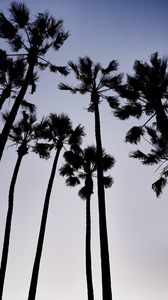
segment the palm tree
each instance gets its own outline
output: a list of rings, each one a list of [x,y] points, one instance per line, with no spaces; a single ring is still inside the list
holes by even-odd
[[[110,62],[107,68],[103,69],[99,63],[95,64],[88,56],[83,58],[79,58],[78,64],[76,64],[71,61],[68,63],[71,69],[80,83],[79,86],[74,87],[67,84],[60,83],[59,88],[62,90],[66,90],[70,91],[74,93],[78,92],[82,94],[90,93],[90,102],[89,107],[87,111],[94,112],[95,122],[96,153],[97,167],[98,196],[99,216],[100,244],[101,263],[102,277],[102,286],[103,300],[111,300],[112,298],[110,266],[108,245],[108,241],[106,220],[105,197],[103,178],[102,151],[101,131],[100,124],[99,104],[104,98],[109,103],[110,107],[114,108],[118,104],[118,100],[114,95],[110,96],[106,95],[108,91],[117,89],[118,85],[121,84],[122,76],[121,74],[116,74],[118,63],[114,60]]]
[[[28,297],[28,300],[34,300],[36,295],[37,284],[40,265],[46,225],[49,206],[50,198],[54,181],[57,165],[60,153],[64,146],[65,145],[70,145],[71,149],[78,149],[82,141],[82,137],[84,134],[83,126],[79,125],[73,130],[71,121],[67,115],[61,114],[60,115],[54,114],[50,114],[47,118],[43,120],[42,124],[39,124],[39,132],[40,136],[47,140],[47,142],[37,143],[34,148],[34,151],[39,154],[39,157],[49,159],[52,150],[55,150],[55,155],[50,176],[46,192],[43,209],[41,221],[40,229],[36,251],[31,280]],[[37,131],[37,137],[38,135],[38,129]]]
[[[132,116],[138,119],[147,116],[147,120],[140,126],[135,126],[129,130],[126,136],[126,141],[135,143],[139,142],[141,137],[145,132],[145,127],[148,122],[152,120],[157,123],[157,130],[162,134],[167,144],[168,142],[168,118],[167,114],[168,104],[168,82],[167,63],[167,59],[163,58],[159,58],[158,53],[153,53],[150,58],[150,63],[144,63],[138,60],[135,61],[134,66],[134,75],[127,75],[127,83],[124,85],[119,87],[118,91],[121,97],[126,99],[126,103],[119,105],[115,109],[115,115],[122,120],[127,119]]]
[[[10,237],[12,217],[13,213],[14,197],[15,188],[19,170],[20,168],[23,157],[27,154],[29,149],[32,145],[32,142],[35,138],[36,117],[35,113],[31,114],[28,115],[27,113],[23,112],[22,118],[15,124],[13,125],[9,135],[9,139],[13,142],[13,145],[17,146],[17,153],[18,155],[11,182],[10,184],[8,200],[8,208],[6,220],[4,239],[2,253],[0,271],[0,299],[2,299],[3,290],[6,270],[8,257]]]
[[[66,182],[67,186],[73,186],[77,184],[80,184],[80,180],[83,179],[84,183],[83,187],[79,191],[79,195],[82,199],[86,200],[86,243],[85,247],[86,261],[86,270],[87,288],[88,300],[94,300],[94,294],[92,278],[91,250],[91,217],[90,206],[91,196],[93,193],[93,181],[92,177],[94,177],[96,169],[97,169],[96,164],[96,148],[93,146],[89,146],[79,153],[76,154],[74,151],[69,151],[64,153],[64,157],[66,162],[60,169],[60,174],[67,177]],[[106,171],[111,168],[114,164],[114,158],[108,155],[103,152],[103,159],[102,157],[103,165],[103,171]],[[104,176],[104,185],[106,188],[112,186],[112,178],[109,176]]]
[[[68,73],[66,67],[55,66],[43,58],[44,56],[50,48],[57,50],[61,47],[68,36],[68,33],[63,30],[63,20],[57,20],[46,12],[42,13],[38,13],[34,21],[30,22],[30,11],[24,3],[18,3],[14,1],[10,3],[9,10],[10,17],[8,20],[2,12],[0,14],[0,38],[6,39],[11,49],[11,50],[15,52],[12,56],[20,57],[25,62],[27,67],[22,85],[15,99],[14,103],[10,112],[9,117],[2,130],[0,137],[0,160],[7,140],[9,132],[17,114],[19,108],[29,86],[31,84],[33,92],[35,90],[34,73],[35,67],[39,67],[42,69],[49,67],[51,71],[57,72],[57,71],[65,75]]]

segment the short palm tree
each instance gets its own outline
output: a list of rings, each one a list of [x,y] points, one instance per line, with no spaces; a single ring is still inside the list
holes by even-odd
[[[108,244],[108,240],[106,220],[105,196],[103,180],[102,150],[102,144],[101,135],[99,105],[102,100],[106,100],[112,109],[118,105],[118,99],[113,95],[108,97],[108,92],[112,90],[115,91],[120,83],[121,85],[122,75],[116,73],[118,66],[117,61],[113,60],[109,64],[104,70],[99,63],[95,64],[89,57],[79,58],[78,64],[76,64],[71,61],[69,63],[70,68],[74,73],[76,78],[79,82],[79,85],[75,87],[62,83],[58,86],[62,90],[67,90],[73,93],[90,94],[90,102],[88,110],[89,111],[94,113],[95,121],[96,154],[97,160],[97,172],[98,194],[99,220],[100,242],[101,265],[102,275],[102,286],[103,300],[111,300],[112,298],[111,281],[110,266]]]
[[[157,124],[157,130],[162,134],[167,144],[168,142],[168,116],[167,112],[168,108],[168,80],[167,63],[167,59],[163,58],[159,58],[158,53],[153,53],[150,58],[150,63],[144,63],[138,60],[135,61],[134,66],[134,75],[127,75],[127,81],[125,85],[121,86],[118,90],[121,97],[126,100],[126,104],[121,104],[116,107],[115,115],[122,120],[128,119],[130,117],[134,117],[138,119],[143,118],[147,116],[147,120],[142,125],[131,128],[126,136],[126,141],[135,143],[139,142],[141,137],[144,133],[146,124],[151,120]]]
[[[47,118],[43,120],[41,124],[39,124],[39,130],[37,130],[37,138],[38,136],[38,131],[41,138],[42,136],[45,141],[41,143],[36,143],[34,150],[40,157],[48,159],[50,156],[53,149],[55,154],[51,172],[46,192],[43,209],[40,228],[33,269],[29,291],[28,300],[35,300],[38,278],[41,258],[43,245],[44,241],[45,231],[47,219],[50,200],[53,185],[59,157],[61,151],[65,145],[69,146],[77,151],[82,141],[82,137],[84,134],[83,126],[79,125],[73,130],[72,124],[68,116],[64,114],[56,115],[58,114],[50,114]]]
[[[57,72],[57,71],[65,75],[68,73],[66,67],[54,66],[43,58],[50,48],[57,50],[61,47],[68,36],[68,33],[63,30],[63,20],[57,20],[46,12],[42,13],[38,13],[34,21],[30,22],[30,11],[24,3],[18,3],[14,1],[10,3],[9,9],[10,19],[6,18],[2,11],[0,14],[0,38],[6,39],[10,47],[14,52],[13,56],[19,57],[26,63],[26,71],[22,85],[16,97],[12,108],[10,112],[9,117],[4,126],[0,138],[0,160],[7,140],[7,138],[18,111],[20,105],[25,95],[29,85],[33,85],[33,91],[35,88],[34,79],[33,81],[35,67],[39,67],[43,69],[49,66],[51,71]]]
[[[3,245],[1,262],[0,271],[0,299],[2,299],[3,290],[6,270],[8,257],[10,237],[12,217],[13,213],[14,197],[15,188],[18,175],[21,164],[23,157],[27,154],[29,149],[32,145],[32,141],[35,139],[36,117],[35,113],[31,114],[28,115],[27,113],[23,112],[22,118],[15,124],[13,125],[9,135],[9,138],[12,142],[17,148],[17,153],[18,155],[11,182],[10,184],[8,200],[8,208],[6,220],[4,239]]]
[[[86,272],[87,288],[88,300],[94,300],[94,294],[92,276],[91,251],[91,217],[90,206],[91,196],[93,193],[93,181],[92,177],[94,177],[97,168],[96,163],[96,148],[93,146],[89,146],[82,151],[78,153],[71,151],[65,152],[64,156],[66,163],[62,166],[60,170],[60,174],[67,177],[66,182],[67,186],[74,186],[81,183],[80,182],[82,178],[84,181],[83,187],[79,191],[79,195],[82,199],[86,200],[86,243],[85,247],[86,259]],[[103,165],[103,171],[106,171],[111,168],[114,164],[114,158],[106,154],[103,150],[103,159],[102,157]],[[107,188],[112,185],[112,178],[109,176],[104,176],[103,178],[104,186]]]

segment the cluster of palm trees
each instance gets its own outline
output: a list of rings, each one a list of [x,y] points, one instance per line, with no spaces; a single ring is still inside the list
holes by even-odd
[[[145,116],[149,117],[142,125],[131,128],[126,135],[126,142],[137,143],[144,137],[148,136],[152,148],[150,153],[146,154],[139,150],[132,152],[131,156],[139,159],[145,164],[162,164],[167,162],[168,128],[167,112],[168,86],[167,58],[160,59],[158,53],[151,54],[150,63],[135,60],[134,67],[134,75],[127,75],[127,81],[123,83],[124,75],[118,72],[118,61],[112,60],[105,69],[99,63],[95,63],[88,57],[79,58],[77,63],[69,61],[68,66],[56,66],[45,57],[50,47],[57,51],[68,37],[68,32],[63,31],[63,20],[57,20],[47,12],[39,13],[31,22],[30,11],[24,3],[12,2],[9,7],[10,19],[6,18],[4,14],[0,12],[0,37],[7,41],[12,54],[0,49],[0,106],[4,120],[4,124],[0,136],[0,160],[6,144],[10,140],[17,148],[17,160],[13,173],[9,190],[8,205],[0,270],[0,299],[2,299],[9,248],[14,200],[14,193],[18,174],[23,158],[30,150],[38,154],[40,158],[48,159],[53,155],[53,163],[46,191],[40,227],[28,296],[29,300],[35,300],[46,226],[49,205],[60,153],[64,152],[63,156],[65,161],[59,171],[66,179],[65,181],[68,186],[76,186],[84,179],[84,183],[79,192],[79,196],[86,201],[86,275],[88,300],[94,300],[94,292],[92,276],[91,251],[91,220],[90,203],[93,192],[94,178],[97,178],[97,187],[99,222],[100,249],[102,284],[102,300],[112,300],[111,276],[106,218],[105,189],[111,187],[113,181],[110,175],[104,175],[114,164],[114,158],[106,153],[102,145],[102,140],[100,110],[100,104],[103,100],[108,103],[115,116],[123,120],[133,117],[138,119]],[[89,94],[88,112],[94,115],[95,146],[82,147],[83,138],[85,134],[83,126],[80,124],[74,128],[68,115],[52,113],[44,118],[39,122],[36,115],[36,107],[24,99],[27,91],[31,87],[31,94],[35,93],[38,78],[37,71],[47,69],[67,76],[69,72],[73,73],[78,83],[74,85],[63,83],[59,83],[59,89],[74,93]],[[168,171],[167,164],[162,170],[160,178],[152,186],[158,197],[167,183]],[[4,113],[3,108],[6,99],[11,99],[12,105],[9,113]],[[19,118],[20,107],[24,108],[20,116]],[[151,126],[146,125],[151,121]]]

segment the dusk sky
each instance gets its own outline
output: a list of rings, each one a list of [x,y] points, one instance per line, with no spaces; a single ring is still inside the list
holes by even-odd
[[[158,200],[151,188],[151,184],[160,176],[155,167],[142,166],[137,160],[128,157],[130,151],[137,149],[137,147],[124,142],[125,135],[129,128],[139,123],[135,118],[128,121],[121,121],[115,118],[106,103],[100,104],[102,138],[103,146],[107,152],[115,157],[116,163],[110,173],[114,180],[113,187],[106,192],[106,207],[112,284],[113,300],[168,300],[168,189],[166,188]],[[162,0],[103,0],[99,1],[63,0],[25,0],[31,12],[32,18],[39,12],[49,11],[55,18],[64,20],[64,29],[70,33],[69,38],[58,52],[50,51],[46,57],[53,63],[57,65],[66,65],[70,59],[77,63],[78,58],[87,55],[95,62],[100,62],[105,68],[111,60],[117,59],[119,63],[119,71],[132,74],[133,62],[137,59],[148,61],[152,53],[158,52],[160,57],[168,55],[168,0]],[[78,187],[70,188],[65,186],[64,179],[57,173],[54,184],[50,205],[39,276],[36,300],[87,300],[87,294],[85,272],[85,202],[78,197]],[[52,163],[52,158],[47,161],[39,159],[35,154],[30,153],[23,160],[16,188],[9,257],[6,276],[3,300],[27,300],[39,229],[44,198]],[[37,105],[38,119],[50,113],[68,113],[75,127],[80,123],[85,127],[86,135],[83,145],[89,145],[95,143],[94,132],[94,115],[87,112],[89,100],[88,96],[74,95],[58,90],[59,82],[73,83],[74,78],[70,75],[66,78],[60,75],[44,71],[39,73],[39,80],[36,93],[32,95],[28,92],[25,98]],[[2,245],[7,207],[9,185],[17,156],[14,147],[7,147],[0,166],[0,250]],[[92,239],[93,281],[95,296],[95,300],[102,300],[101,289],[100,258],[96,186],[95,193],[92,199]],[[6,15],[10,0],[0,0],[0,8]],[[149,150],[149,145],[145,141],[138,147],[142,150]],[[5,49],[5,44],[0,39],[0,48]],[[6,109],[10,108],[10,102],[7,101]],[[60,159],[58,167],[62,166],[62,159]]]

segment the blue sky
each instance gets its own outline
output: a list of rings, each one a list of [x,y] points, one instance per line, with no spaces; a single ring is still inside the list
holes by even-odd
[[[167,300],[168,294],[167,280],[168,276],[168,220],[167,216],[168,212],[167,189],[158,201],[151,189],[151,184],[159,175],[155,168],[142,166],[138,161],[128,158],[128,153],[136,147],[124,143],[125,132],[138,121],[121,122],[113,117],[112,113],[105,103],[101,103],[102,135],[103,145],[107,152],[113,155],[116,159],[116,165],[112,171],[114,185],[106,194],[107,216],[113,295],[113,300]],[[56,53],[50,52],[47,57],[55,64],[66,65],[69,60],[77,61],[79,56],[89,55],[95,62],[99,61],[104,67],[113,59],[117,59],[120,64],[119,71],[131,74],[133,64],[135,59],[147,61],[153,52],[158,51],[160,56],[167,55],[168,44],[167,35],[168,20],[167,16],[168,6],[168,1],[84,1],[53,1],[25,0],[33,15],[48,9],[55,17],[64,19],[65,30],[69,30],[70,36],[63,47]],[[64,179],[57,175],[54,186],[49,213],[36,300],[43,300],[70,300],[87,299],[86,288],[84,251],[85,233],[85,203],[78,198],[78,189],[71,189],[64,186]],[[11,241],[10,253],[3,300],[26,300],[28,291],[46,186],[52,163],[52,158],[49,162],[38,160],[34,154],[30,154],[24,160],[17,184]],[[36,94],[32,95],[27,94],[26,98],[37,105],[39,118],[52,112],[58,113],[63,112],[68,113],[75,125],[81,123],[85,126],[87,135],[84,144],[94,143],[94,120],[92,114],[87,113],[86,109],[89,102],[88,96],[72,95],[58,90],[57,86],[60,81],[73,83],[73,76],[66,78],[46,72],[41,73]],[[7,206],[8,187],[16,158],[15,149],[8,147],[1,163],[0,174],[1,185],[0,194],[1,207],[0,214],[0,246],[2,245],[5,215]],[[92,203],[93,237],[92,245],[95,300],[101,300],[101,287],[98,230],[97,199],[95,193]],[[5,13],[10,1],[0,0],[1,8]],[[148,145],[144,144],[140,147],[146,149]]]

